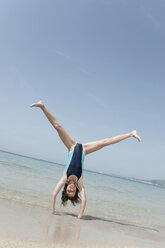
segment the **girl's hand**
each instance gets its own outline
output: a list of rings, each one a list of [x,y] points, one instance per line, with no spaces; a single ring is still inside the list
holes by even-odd
[[[77,217],[79,219],[83,218],[81,217],[83,216],[79,214]]]
[[[53,208],[51,211],[51,214],[55,214],[55,210]]]

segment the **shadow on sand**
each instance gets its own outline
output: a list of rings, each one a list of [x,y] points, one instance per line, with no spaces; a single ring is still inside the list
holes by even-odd
[[[159,230],[152,228],[143,226],[139,226],[134,224],[125,223],[113,220],[103,218],[99,217],[92,216],[88,215],[84,215],[82,219],[84,220],[93,221],[93,220],[102,221],[106,222],[113,223],[120,225],[134,227],[142,229],[150,230],[152,231],[159,232]],[[77,215],[71,213],[63,212],[56,212],[55,215],[67,215],[75,217],[77,217]]]

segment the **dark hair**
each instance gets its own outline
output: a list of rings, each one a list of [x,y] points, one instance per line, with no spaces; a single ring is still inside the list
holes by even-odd
[[[61,200],[61,204],[64,206],[66,206],[68,200],[70,200],[75,207],[76,202],[77,203],[81,203],[79,202],[81,201],[79,196],[78,195],[79,191],[77,187],[76,188],[76,192],[74,197],[68,197],[67,193],[66,192],[66,191],[68,184],[65,184],[64,188],[62,192]]]

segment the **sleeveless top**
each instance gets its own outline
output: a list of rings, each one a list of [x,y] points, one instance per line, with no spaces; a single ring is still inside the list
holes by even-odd
[[[77,183],[80,178],[82,174],[82,172],[85,156],[83,150],[82,144],[77,143],[72,151],[69,152],[68,157],[68,161],[66,166],[65,169],[67,176],[67,180],[69,180],[69,178],[72,174],[73,175],[77,177]]]

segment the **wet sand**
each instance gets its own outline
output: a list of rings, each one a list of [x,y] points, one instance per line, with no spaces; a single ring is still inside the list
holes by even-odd
[[[165,228],[158,226],[143,226],[139,224],[132,223],[128,223],[121,221],[101,218],[86,215],[80,220],[76,218],[76,215],[70,213],[60,212],[58,209],[55,215],[50,214],[50,210],[48,209],[36,206],[26,205],[22,203],[4,199],[0,199],[0,248],[16,248],[45,247],[50,248],[54,247],[59,248],[82,247],[117,247],[123,248],[130,247],[161,248],[165,247]]]

